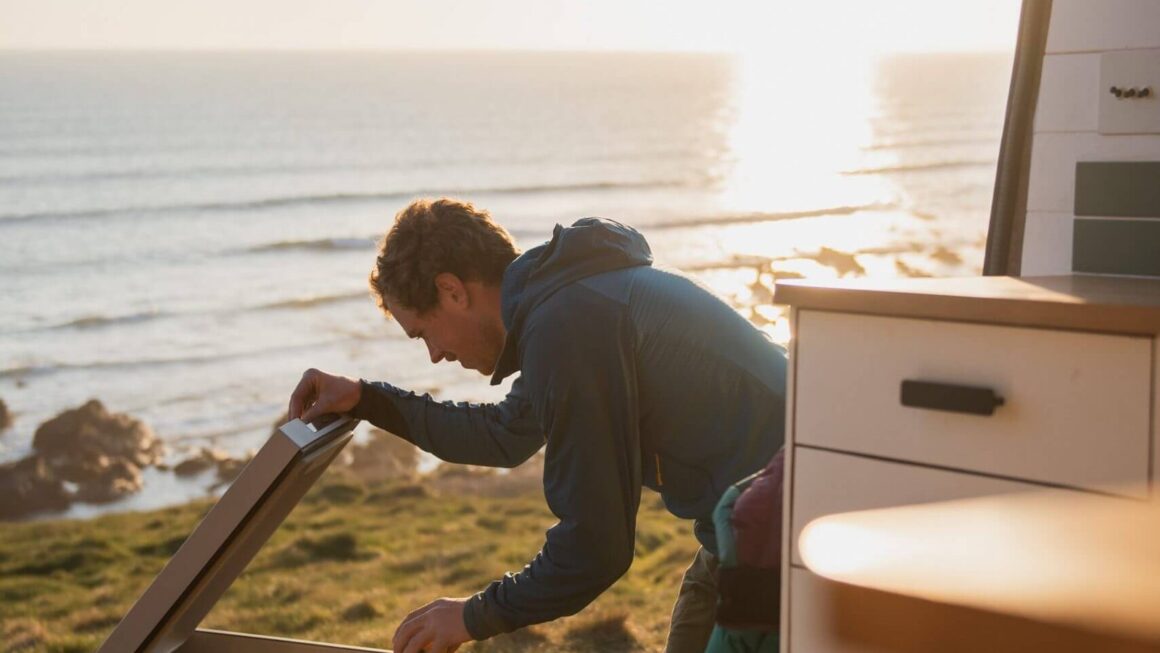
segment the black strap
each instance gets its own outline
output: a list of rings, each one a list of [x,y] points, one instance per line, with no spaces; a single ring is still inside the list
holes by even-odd
[[[780,571],[775,568],[738,567],[718,568],[719,598],[716,623],[726,627],[770,630],[774,631],[778,629],[780,614]]]

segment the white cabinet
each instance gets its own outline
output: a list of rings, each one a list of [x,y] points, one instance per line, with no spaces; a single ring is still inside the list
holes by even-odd
[[[794,443],[1038,482],[1091,489],[1128,483],[1147,483],[1149,468],[1150,393],[1152,340],[1148,338],[803,310],[797,311],[796,415]],[[900,384],[908,380],[993,390],[1005,402],[990,416],[904,406],[900,401]]]
[[[822,285],[804,282],[778,286],[776,301],[790,305],[793,327],[787,420],[787,470],[781,650],[796,653],[861,650],[840,642],[829,629],[824,585],[804,566],[797,539],[809,521],[827,514],[1033,490],[1106,495],[1110,501],[1149,497],[1152,479],[1156,396],[1157,335],[1160,331],[1160,283],[1057,277],[1034,280],[989,278]],[[979,396],[995,398],[991,415],[965,412]],[[903,384],[927,393],[903,398]]]

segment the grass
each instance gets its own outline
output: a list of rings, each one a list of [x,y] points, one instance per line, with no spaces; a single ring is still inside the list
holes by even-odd
[[[538,490],[487,492],[493,477],[479,477],[480,492],[442,491],[433,483],[387,482],[367,485],[355,478],[331,473],[309,493],[204,621],[203,627],[388,649],[394,629],[408,612],[442,596],[469,596],[506,571],[521,569],[543,543],[544,531],[554,523]],[[0,545],[0,644],[5,652],[41,651],[63,653],[95,650],[212,505],[202,501],[153,512],[109,515],[91,520],[4,524]],[[666,513],[657,495],[645,494],[638,519],[636,559],[630,572],[594,603],[577,615],[463,647],[461,651],[493,652],[588,651],[655,651],[663,647],[670,611],[682,574],[697,548],[690,526]]]

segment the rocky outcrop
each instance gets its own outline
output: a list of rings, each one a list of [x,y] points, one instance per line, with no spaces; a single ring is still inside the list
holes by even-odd
[[[21,460],[0,465],[0,519],[15,519],[35,512],[63,510],[69,506],[70,494],[44,458],[38,455],[32,455]]]
[[[176,475],[182,477],[195,475],[212,468],[216,468],[216,476],[218,483],[228,483],[234,480],[247,463],[253,458],[254,453],[250,452],[245,458],[234,458],[229,453],[219,449],[201,447],[191,456],[174,466],[173,470]]]
[[[71,465],[63,470],[64,478],[77,486],[73,496],[75,500],[93,503],[107,503],[140,491],[143,487],[142,483],[141,468],[129,460],[100,454]]]
[[[230,459],[229,453],[218,449],[202,447],[191,456],[174,466],[173,470],[175,474],[182,477],[195,475],[209,469],[217,466]]]
[[[219,483],[229,483],[236,479],[246,465],[253,459],[254,453],[250,452],[245,458],[229,458],[217,464],[217,479]]]
[[[149,427],[130,415],[109,412],[98,400],[91,400],[78,408],[67,410],[42,424],[33,435],[33,454],[21,460],[0,466],[0,518],[16,518],[36,512],[65,509],[72,500],[98,503],[113,501],[142,490],[141,468],[159,462],[163,447]]]
[[[368,482],[375,482],[388,479],[414,479],[417,475],[420,453],[419,449],[412,444],[381,429],[373,428],[369,433],[369,438],[364,444],[348,446],[343,457],[348,466],[358,477]]]
[[[128,462],[140,467],[156,463],[160,458],[162,451],[161,445],[149,427],[139,420],[123,413],[110,413],[100,401],[93,399],[78,408],[69,410],[42,424],[34,434],[33,449],[51,460],[66,464],[101,455]]]
[[[41,425],[34,434],[33,447],[37,454],[43,457],[59,478],[76,486],[74,499],[89,502],[106,502],[115,500],[142,489],[141,468],[159,461],[162,451],[161,444],[149,427],[139,420],[126,414],[109,412],[100,401],[94,399],[77,408],[65,411]]]

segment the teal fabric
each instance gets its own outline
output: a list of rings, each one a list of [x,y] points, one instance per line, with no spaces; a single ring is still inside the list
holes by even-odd
[[[713,630],[705,653],[777,653],[779,646],[778,633],[764,630],[733,628],[716,625]],[[738,557],[735,537],[732,526],[732,516],[734,507],[737,500],[756,475],[752,475],[728,487],[713,511],[713,519],[719,551],[718,550],[719,568],[729,568],[738,566]]]
[[[733,567],[737,565],[736,543],[731,524],[731,517],[734,505],[742,490],[736,484],[729,487],[722,496],[713,512],[713,519],[719,551],[718,558],[721,567]]]
[[[779,637],[777,633],[755,630],[731,629],[716,625],[710,639],[705,653],[777,653],[779,646]]]

